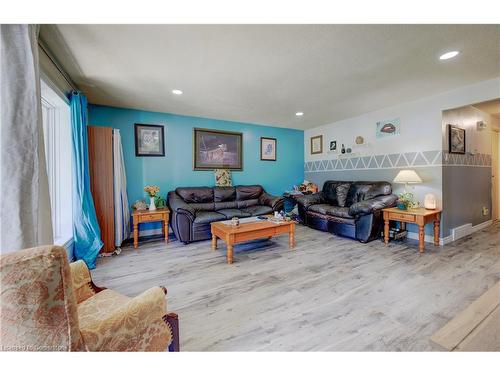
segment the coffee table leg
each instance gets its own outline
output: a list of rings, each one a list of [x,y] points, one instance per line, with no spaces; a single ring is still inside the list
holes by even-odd
[[[289,248],[292,249],[295,247],[295,242],[294,227],[292,227],[289,233]]]
[[[232,264],[233,262],[233,246],[232,244],[228,244],[227,247],[227,262],[228,264]]]
[[[211,246],[212,250],[216,250],[217,248],[217,237],[214,235],[212,235],[212,241]]]

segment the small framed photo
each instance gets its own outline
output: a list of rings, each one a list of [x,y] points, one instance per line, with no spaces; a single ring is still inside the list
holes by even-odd
[[[337,142],[336,140],[334,141],[330,141],[329,148],[330,151],[336,151],[337,149]]]
[[[321,154],[323,151],[323,139],[322,135],[318,135],[320,136],[315,136],[310,138],[310,153],[313,154]]]
[[[164,125],[157,125],[139,124],[135,123],[135,150],[136,156],[140,157],[145,156],[165,156],[164,137]]]
[[[264,161],[276,161],[277,149],[277,139],[273,138],[261,137],[260,140],[260,159]]]
[[[448,124],[448,129],[449,153],[463,154],[467,153],[466,152],[466,134],[465,129],[460,128],[454,125]]]

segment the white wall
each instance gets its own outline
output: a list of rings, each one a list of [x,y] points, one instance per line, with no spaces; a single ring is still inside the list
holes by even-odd
[[[500,97],[500,77],[495,79],[481,82],[441,94],[368,113],[352,118],[305,130],[305,161],[322,160],[334,158],[334,156],[327,153],[328,145],[330,140],[337,140],[338,146],[344,143],[348,148],[353,145],[356,136],[361,135],[370,145],[360,152],[367,155],[383,154],[389,152],[403,152],[442,149],[442,111]],[[401,122],[401,135],[382,139],[376,139],[375,127],[377,121],[394,119],[399,118]],[[323,154],[310,155],[310,137],[323,134]]]
[[[444,110],[451,109],[498,98],[500,97],[500,77],[490,80],[481,82],[437,95],[379,110],[348,119],[305,130],[304,147],[306,167],[305,178],[320,184],[327,179],[383,179],[390,182],[402,167],[358,168],[335,170],[308,169],[312,162],[333,160],[338,159],[338,154],[329,153],[328,147],[331,140],[337,140],[338,150],[344,142],[346,147],[351,147],[358,157],[377,156],[397,153],[442,151],[448,148],[444,146],[443,137],[442,114]],[[423,184],[415,186],[413,192],[417,201],[423,202],[424,194],[431,193],[435,194],[438,200],[438,205],[442,208],[443,172],[441,154],[432,165],[422,165],[417,163],[407,168],[416,170],[424,180]],[[400,135],[376,139],[376,122],[394,119],[399,117],[401,126]],[[488,145],[487,132],[476,134],[471,134],[470,144],[479,150],[484,150]],[[323,154],[310,155],[310,137],[323,134]],[[368,145],[363,147],[353,147],[357,135],[363,137]],[[402,190],[401,186],[394,185],[394,190],[397,194]]]
[[[491,150],[492,146],[491,139],[492,123],[493,117],[486,113],[470,105],[449,110],[443,111],[443,149],[448,151],[448,123],[459,127],[466,130],[466,149],[467,153],[491,154]],[[480,130],[477,129],[477,121],[482,121],[487,124],[486,129]]]

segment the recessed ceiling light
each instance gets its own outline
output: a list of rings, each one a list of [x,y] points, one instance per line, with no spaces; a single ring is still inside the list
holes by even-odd
[[[297,112],[294,114],[298,117],[300,117],[304,115],[304,113],[302,112]]]
[[[455,57],[461,52],[457,51],[452,51],[445,53],[440,56],[440,60],[447,60]]]
[[[178,89],[173,89],[172,92],[173,94],[178,95],[182,95],[183,93],[183,91]]]

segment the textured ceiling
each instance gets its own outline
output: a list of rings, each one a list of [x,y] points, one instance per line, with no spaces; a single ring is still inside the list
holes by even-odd
[[[85,92],[92,103],[295,128],[304,129],[336,121],[400,103],[443,92],[468,84],[500,76],[500,25],[56,25],[44,25],[41,31],[41,36],[71,77]],[[439,61],[439,55],[450,50],[461,50],[461,54],[453,60]],[[175,88],[183,90],[184,95],[174,96],[170,91]],[[306,113],[300,119],[294,115],[298,110]]]

